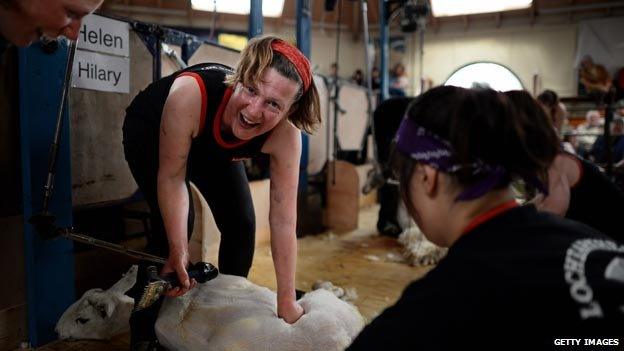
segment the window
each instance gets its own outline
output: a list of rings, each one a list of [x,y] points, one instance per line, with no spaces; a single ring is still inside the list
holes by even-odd
[[[470,1],[444,0],[431,0],[433,16],[439,17],[465,15],[481,13],[499,12],[529,8],[532,4],[533,0],[474,0]]]
[[[479,87],[488,87],[498,91],[519,90],[524,89],[520,80],[511,70],[499,64],[491,62],[478,62],[466,65],[455,71],[447,80],[443,85],[452,85],[466,88]]]
[[[215,3],[217,12],[244,15],[248,15],[250,12],[250,0],[191,0],[192,7],[194,10],[207,11],[215,11]],[[281,17],[285,0],[266,0],[262,2],[262,12],[264,17]]]

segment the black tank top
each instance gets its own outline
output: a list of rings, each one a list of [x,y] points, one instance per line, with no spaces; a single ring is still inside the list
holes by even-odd
[[[224,109],[232,94],[233,89],[224,83],[226,75],[233,73],[230,67],[214,63],[204,63],[189,67],[152,83],[138,94],[126,110],[126,118],[141,118],[142,122],[154,127],[158,132],[164,106],[172,84],[177,77],[188,76],[195,78],[200,87],[202,98],[200,129],[199,135],[193,139],[191,150],[192,154],[199,154],[210,155],[210,159],[227,160],[231,161],[254,157],[261,155],[261,149],[270,133],[265,133],[250,140],[228,141],[224,140],[221,130]],[[159,133],[151,133],[156,140],[146,142],[158,142]]]

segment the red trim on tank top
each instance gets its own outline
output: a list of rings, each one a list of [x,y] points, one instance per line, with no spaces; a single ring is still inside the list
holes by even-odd
[[[513,208],[518,207],[518,203],[514,200],[510,200],[495,207],[484,213],[483,213],[472,219],[462,232],[463,235],[471,231],[480,225],[505,212]]]
[[[213,127],[213,134],[216,141],[220,146],[227,149],[231,149],[245,144],[251,140],[242,140],[231,143],[226,142],[221,135],[221,127],[223,116],[224,109],[232,94],[234,90],[230,87],[228,87],[225,92],[218,109],[214,120]]]
[[[199,128],[198,135],[201,135],[204,129],[205,125],[206,112],[207,100],[207,94],[205,86],[203,80],[200,75],[194,72],[184,72],[177,76],[179,77],[184,76],[188,76],[194,78],[197,82],[199,86],[201,94],[201,104],[200,123]]]

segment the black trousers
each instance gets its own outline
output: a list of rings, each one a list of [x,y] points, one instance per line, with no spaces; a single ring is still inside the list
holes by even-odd
[[[193,229],[194,213],[189,184],[190,180],[197,186],[209,205],[221,235],[218,266],[221,273],[246,277],[252,264],[255,240],[255,215],[247,178],[242,161],[233,162],[220,158],[216,155],[202,155],[201,145],[192,144],[187,165],[187,187],[189,194],[188,234],[190,238]],[[170,251],[157,197],[158,149],[159,125],[146,123],[142,116],[135,116],[128,112],[124,122],[123,133],[124,153],[132,174],[150,209],[152,230],[147,239],[146,252],[167,258]],[[147,309],[132,313],[130,320],[133,342],[138,341],[155,339],[154,326],[163,298]],[[137,284],[142,281],[148,266],[155,264],[146,262],[139,265]],[[143,291],[144,286],[137,286],[132,290]],[[139,296],[132,296],[136,303]]]
[[[407,97],[401,97],[385,100],[379,105],[374,112],[375,134],[378,151],[378,160],[383,167],[386,179],[390,177],[392,145],[393,140],[409,104],[414,99]],[[397,214],[400,197],[399,190],[396,185],[384,184],[378,191],[378,195],[380,206],[377,227],[381,231],[386,224],[390,223],[395,225],[401,229],[398,223]]]

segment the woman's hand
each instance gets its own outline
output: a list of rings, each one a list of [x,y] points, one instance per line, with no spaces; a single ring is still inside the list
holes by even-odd
[[[195,278],[190,280],[186,269],[189,263],[188,252],[185,252],[172,252],[162,270],[161,274],[167,274],[165,273],[175,272],[181,285],[173,288],[163,294],[170,297],[176,297],[181,296],[196,286]]]
[[[303,308],[295,301],[282,302],[278,301],[278,317],[284,319],[287,323],[292,324],[296,322],[304,313]]]

